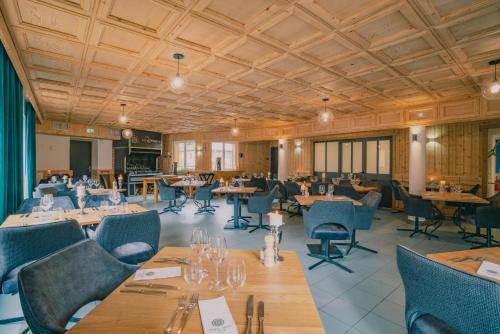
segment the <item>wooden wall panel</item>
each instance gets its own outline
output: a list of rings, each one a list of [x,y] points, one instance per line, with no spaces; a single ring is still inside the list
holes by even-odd
[[[288,170],[290,174],[311,175],[313,171],[313,140],[309,138],[301,138],[294,140],[290,140],[288,144]]]
[[[277,146],[277,142],[273,141],[268,141],[264,142],[243,142],[239,143],[238,165],[238,169],[244,171],[248,174],[252,174],[255,173],[260,174],[261,172],[267,175],[270,170],[270,150],[272,146]],[[242,157],[239,156],[242,154]]]

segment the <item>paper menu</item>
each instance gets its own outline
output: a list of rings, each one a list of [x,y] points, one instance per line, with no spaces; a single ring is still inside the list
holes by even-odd
[[[477,274],[495,279],[500,280],[500,265],[487,261],[483,261],[477,272]]]
[[[168,267],[166,268],[162,268],[142,269],[137,271],[134,277],[134,281],[141,280],[150,280],[177,277],[181,275],[181,267]]]
[[[220,334],[238,334],[238,330],[230,311],[225,298],[222,296],[214,299],[202,300],[198,302],[204,333],[207,334],[213,333]]]

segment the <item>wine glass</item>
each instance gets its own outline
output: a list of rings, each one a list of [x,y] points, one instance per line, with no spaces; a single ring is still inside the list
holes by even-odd
[[[200,257],[191,257],[187,259],[185,264],[183,264],[183,277],[187,285],[194,291],[198,289],[201,283],[205,276],[203,267],[203,263]]]
[[[51,194],[47,194],[43,196],[40,201],[40,206],[42,209],[42,210],[46,212],[49,211],[52,206],[53,202],[53,197]]]
[[[215,269],[215,278],[210,285],[210,289],[216,291],[221,291],[225,289],[220,279],[220,266],[227,254],[227,248],[226,241],[223,235],[218,234],[210,237],[209,242],[208,256],[210,260],[214,263]]]
[[[246,269],[245,262],[241,259],[233,259],[228,262],[226,276],[226,280],[228,285],[233,289],[237,289],[244,286],[246,279]]]
[[[86,214],[85,213],[84,210],[86,203],[86,197],[84,196],[77,196],[78,204],[81,210],[79,214],[82,215]]]
[[[324,195],[325,193],[325,185],[321,184],[320,186],[319,184],[319,191],[320,195]]]
[[[191,245],[190,243],[191,248],[197,255],[199,257],[203,254],[207,252],[209,245],[209,238],[206,229],[198,227],[195,227],[192,232],[191,237]]]
[[[119,192],[115,190],[113,190],[110,195],[109,198],[112,203],[116,206],[121,202],[121,197]]]
[[[328,193],[331,197],[333,195],[334,191],[334,186],[333,184],[329,184],[328,187]]]

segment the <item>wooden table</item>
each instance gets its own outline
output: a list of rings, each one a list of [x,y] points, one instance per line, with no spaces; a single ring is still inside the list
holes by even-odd
[[[468,256],[473,257],[485,257],[485,260],[496,264],[500,264],[500,247],[493,247],[491,248],[484,248],[469,250],[452,252],[448,252],[427,254],[427,257],[433,260],[446,265],[463,271],[472,274],[483,277],[483,278],[498,282],[500,283],[500,281],[493,278],[482,276],[477,274],[477,271],[481,265],[481,261],[472,261],[470,260],[458,262],[450,261],[450,259],[459,258]]]
[[[257,191],[257,187],[237,187],[229,186],[227,187],[222,187],[212,190],[213,193],[224,194],[233,194],[233,204],[234,208],[233,213],[233,217],[230,219],[228,221],[224,228],[225,229],[246,229],[248,221],[247,218],[251,217],[241,217],[240,210],[239,195],[252,195]],[[242,221],[242,224],[239,222]]]
[[[69,210],[63,214],[63,219],[75,219],[82,226],[98,224],[105,215],[115,212],[114,210],[104,211],[99,208],[85,208],[85,215],[79,215],[80,209]],[[0,228],[7,227],[26,226],[58,221],[50,216],[42,218],[33,218],[32,214],[28,217],[21,217],[21,214],[14,214],[8,216]],[[147,209],[137,204],[128,204],[129,213],[147,211]]]
[[[279,252],[285,260],[271,268],[264,267],[259,260],[257,251],[249,250],[230,250],[225,262],[233,258],[245,260],[247,277],[245,286],[235,291],[230,289],[219,292],[211,292],[207,287],[213,273],[213,266],[206,261],[206,267],[210,272],[210,277],[204,279],[199,290],[201,300],[224,296],[240,333],[244,333],[246,326],[246,304],[249,295],[254,294],[254,317],[252,323],[253,333],[258,333],[257,307],[259,301],[265,302],[265,334],[289,334],[300,333],[317,334],[325,332],[306,280],[295,252],[285,251]],[[184,294],[190,297],[190,292],[182,277],[154,280],[153,283],[177,285],[181,287],[181,291],[167,290],[167,295],[148,295],[119,292],[121,285],[106,298],[93,310],[68,331],[75,334],[82,333],[114,333],[127,334],[134,333],[155,334],[162,333],[175,310],[179,299]],[[152,262],[156,258],[177,256],[181,257],[192,254],[191,249],[165,247],[154,258],[146,263],[142,268],[154,268],[172,266]],[[197,306],[190,317],[183,334],[203,334],[199,310]],[[179,320],[177,320],[173,333],[177,331]]]
[[[316,201],[349,201],[353,202],[353,205],[358,206],[362,206],[362,203],[356,200],[351,199],[350,197],[337,195],[330,196],[322,195],[309,195],[311,196],[296,195],[295,198],[299,204],[300,206],[309,207]]]
[[[377,187],[373,186],[368,186],[352,185],[352,186],[356,192],[363,193],[367,193],[371,191],[378,191]],[[300,185],[304,185],[309,188],[313,185],[309,182],[295,182]],[[328,182],[323,182],[319,181],[319,183],[326,184],[324,185],[333,184]],[[335,188],[338,185],[334,185]],[[325,189],[326,192],[329,189]]]
[[[467,204],[479,204],[488,205],[489,201],[473,194],[467,193],[442,192],[441,192],[426,191],[421,193],[421,197],[427,200],[449,202],[457,202]]]
[[[109,195],[112,193],[113,189],[95,189],[87,188],[86,191],[91,195]],[[117,189],[118,193],[119,191],[120,193],[125,192],[125,189]]]

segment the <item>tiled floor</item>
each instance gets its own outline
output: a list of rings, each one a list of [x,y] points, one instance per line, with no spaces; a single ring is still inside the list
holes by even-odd
[[[371,230],[358,232],[358,238],[365,246],[378,250],[378,255],[354,248],[349,256],[339,261],[355,271],[350,274],[330,264],[322,265],[310,272],[306,268],[316,261],[306,255],[306,243],[316,242],[306,238],[301,217],[290,218],[285,215],[284,237],[281,249],[295,250],[302,264],[313,295],[327,333],[372,333],[377,334],[406,333],[404,322],[404,291],[395,261],[395,245],[402,244],[424,254],[434,252],[467,249],[470,245],[462,241],[454,226],[443,226],[437,233],[439,240],[429,240],[420,235],[410,239],[407,232],[397,232],[396,227],[407,225],[404,214],[394,214],[386,210],[379,210],[377,215],[380,219],[375,221]],[[223,200],[217,200],[213,203],[220,206],[214,216],[202,215],[194,215],[195,207],[191,202],[179,215],[168,213],[161,215],[162,227],[160,246],[188,246],[191,229],[195,226],[205,226],[210,233],[223,233],[226,237],[229,247],[236,248],[256,249],[262,247],[265,231],[259,230],[251,234],[246,231],[223,230],[224,223],[232,214],[232,206],[227,206]],[[0,319],[5,318],[7,313],[12,314],[19,312],[17,301],[11,297],[0,296]],[[24,325],[0,326],[0,333],[20,333]],[[148,200],[144,205],[154,209],[153,200]],[[142,205],[142,198],[134,198],[129,201],[139,201]]]

